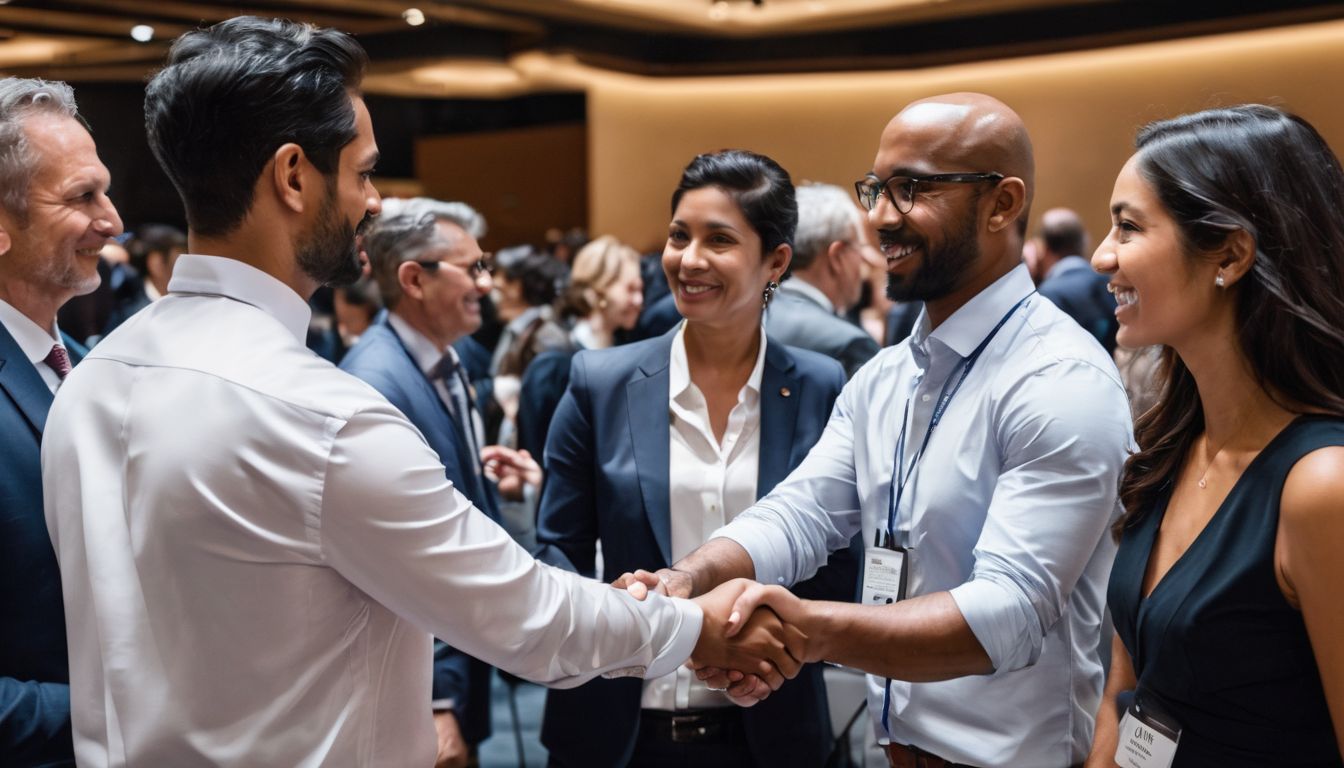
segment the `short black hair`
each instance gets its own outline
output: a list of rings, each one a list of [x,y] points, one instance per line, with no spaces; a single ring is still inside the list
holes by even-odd
[[[190,230],[202,234],[220,236],[238,227],[251,207],[256,179],[276,150],[286,143],[297,143],[320,173],[331,175],[337,168],[340,151],[356,137],[351,92],[357,90],[367,64],[367,54],[355,40],[344,32],[281,20],[238,17],[181,36],[170,49],[167,66],[152,78],[146,89],[145,110],[147,135],[154,154],[182,197]]]
[[[716,187],[733,199],[761,240],[763,257],[781,244],[792,246],[798,219],[795,190],[788,173],[773,159],[750,151],[734,149],[699,155],[685,168],[679,184],[672,197],[671,206],[673,216],[682,197],[686,192],[707,187]]]

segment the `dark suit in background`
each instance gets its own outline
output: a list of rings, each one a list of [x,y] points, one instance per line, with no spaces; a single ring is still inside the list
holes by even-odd
[[[1100,342],[1107,352],[1113,354],[1116,348],[1116,335],[1118,331],[1118,322],[1115,317],[1116,301],[1107,289],[1109,279],[1093,270],[1087,260],[1077,255],[1064,257],[1052,267],[1038,287],[1038,292],[1049,299]]]
[[[433,385],[416,364],[409,351],[389,324],[384,313],[360,338],[341,361],[340,367],[373,386],[417,427],[444,464],[447,478],[478,508],[498,522],[499,512],[494,489],[472,464],[473,460],[463,429],[454,419]],[[490,736],[490,666],[435,639],[432,695],[435,701],[452,699],[463,738],[468,744],[477,745]]]
[[[653,570],[671,565],[669,369],[673,334],[626,346],[578,353],[573,360],[570,383],[552,422],[546,446],[546,479],[539,512],[538,539],[543,544],[542,559],[590,576],[594,575],[595,543],[601,537],[606,582],[637,568]],[[768,341],[761,387],[760,442],[757,499],[764,495],[798,465],[822,432],[844,381],[841,367],[824,356]],[[549,691],[541,735],[555,765],[594,767],[626,765],[634,751],[641,710],[642,679],[595,680],[576,689]],[[748,745],[758,765],[821,767],[830,751],[832,739],[821,665],[807,665],[799,676],[742,715]],[[853,600],[857,575],[856,548],[834,554],[828,566],[793,591],[812,599]]]
[[[865,363],[877,354],[880,348],[875,340],[859,327],[837,316],[803,292],[791,289],[791,283],[802,278],[796,277],[781,284],[765,314],[765,324],[768,335],[786,345],[814,351],[841,362],[848,379]]]
[[[60,574],[44,516],[40,456],[40,443],[53,395],[32,362],[27,359],[4,325],[0,325],[0,594],[0,764],[7,766],[73,766],[66,634]],[[65,341],[72,363],[77,362],[84,350],[67,337]]]

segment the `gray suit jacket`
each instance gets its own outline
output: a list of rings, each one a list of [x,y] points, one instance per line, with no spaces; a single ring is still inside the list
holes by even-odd
[[[767,335],[784,344],[818,352],[841,362],[848,379],[865,363],[879,352],[880,348],[876,341],[859,327],[833,314],[803,293],[788,290],[786,282],[776,294],[767,311],[765,323]]]

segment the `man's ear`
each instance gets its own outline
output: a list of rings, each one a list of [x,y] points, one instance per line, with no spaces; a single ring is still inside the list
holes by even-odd
[[[404,261],[398,265],[396,277],[403,296],[419,301],[423,299],[424,295],[423,279],[425,271],[423,267],[413,261]]]
[[[843,256],[843,252],[847,246],[846,242],[842,240],[836,240],[831,243],[827,250],[825,255],[828,267],[831,272],[837,274],[842,274],[844,270]]]
[[[0,256],[7,254],[12,247],[12,241],[9,230],[11,225],[8,220],[8,216],[5,216],[0,219]]]
[[[270,184],[280,205],[296,213],[303,213],[307,203],[305,194],[316,170],[307,159],[302,147],[294,143],[287,143],[276,149],[269,166],[269,176]]]
[[[998,232],[1014,224],[1023,212],[1026,200],[1026,189],[1024,181],[1017,177],[1008,177],[999,182],[993,192],[993,206],[988,224],[990,232]]]

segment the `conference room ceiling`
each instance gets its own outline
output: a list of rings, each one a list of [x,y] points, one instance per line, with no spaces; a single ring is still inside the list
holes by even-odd
[[[1344,17],[1344,3],[1315,0],[1175,0],[1151,2],[1132,0],[242,0],[0,0],[0,72],[78,81],[141,81],[161,64],[172,38],[190,29],[241,14],[281,17],[339,28],[356,34],[372,56],[370,90],[394,95],[497,97],[582,88],[582,73],[615,72],[658,77],[913,68],[1202,35]]]

